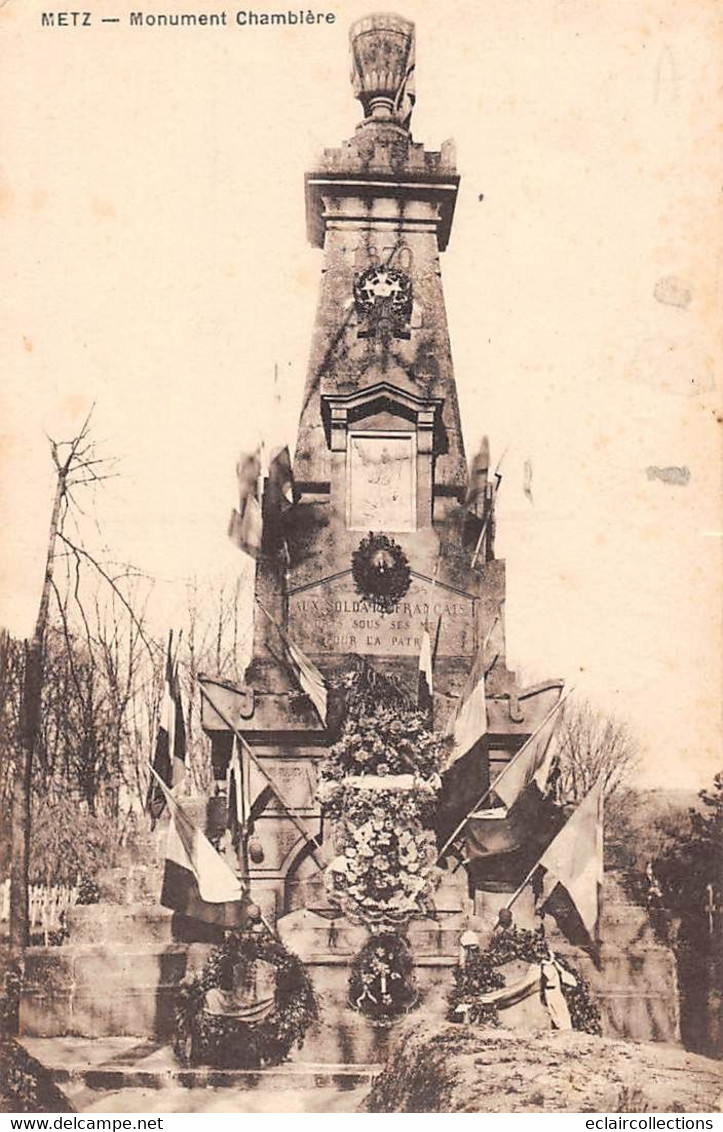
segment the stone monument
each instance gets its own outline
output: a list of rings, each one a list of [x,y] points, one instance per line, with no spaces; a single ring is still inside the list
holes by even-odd
[[[246,846],[250,890],[266,921],[306,963],[321,1000],[321,1024],[300,1055],[312,1061],[376,1061],[385,1039],[347,1006],[350,962],[368,933],[330,906],[321,869],[334,855],[318,795],[318,769],[339,735],[338,705],[331,695],[326,720],[303,692],[283,656],[285,641],[293,641],[331,684],[354,656],[415,696],[424,641],[433,640],[432,725],[442,733],[453,715],[473,665],[481,662],[486,684],[487,730],[445,777],[438,804],[437,833],[440,846],[557,703],[563,686],[559,678],[525,689],[506,665],[504,623],[505,563],[495,555],[495,496],[499,481],[484,446],[467,469],[439,261],[450,241],[459,181],[451,143],[433,152],[412,137],[415,25],[396,15],[378,14],[356,21],[350,33],[353,90],[365,115],[349,141],[325,151],[305,180],[307,238],[322,254],[318,305],[292,470],[282,487],[260,466],[258,491],[253,656],[242,688],[218,676],[203,699],[203,727],[210,738],[215,778],[225,782],[236,729],[251,750],[245,787],[253,817],[253,842]],[[164,1036],[169,1030],[174,986],[206,945],[168,912],[135,903],[115,910],[77,909],[71,917],[71,938],[62,949],[31,949],[20,1021],[26,1033],[123,1033]],[[430,915],[413,920],[408,929],[419,991],[418,1007],[444,1014],[446,989],[471,921],[490,928],[511,889],[496,876],[466,869],[451,859]],[[675,1019],[667,998],[651,984],[650,971],[671,980],[670,957],[641,926],[634,946],[630,917],[619,904],[613,991],[597,978],[609,1032],[643,1038],[675,1036]],[[660,1000],[652,1014],[643,1010],[631,1032],[629,1004],[636,996]],[[645,986],[630,984],[631,961]],[[93,972],[105,987],[103,996],[92,985]]]

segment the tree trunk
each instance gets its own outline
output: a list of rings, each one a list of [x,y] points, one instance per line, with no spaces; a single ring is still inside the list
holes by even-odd
[[[31,790],[33,758],[40,726],[42,692],[43,648],[53,573],[55,545],[58,529],[61,503],[65,492],[66,468],[59,468],[50,523],[44,580],[33,638],[26,650],[22,700],[21,746],[18,754],[13,787],[11,838],[11,883],[9,929],[11,953],[17,958],[29,943],[29,908],[28,891],[31,815]]]

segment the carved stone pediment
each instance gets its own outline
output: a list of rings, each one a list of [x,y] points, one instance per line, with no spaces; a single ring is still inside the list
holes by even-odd
[[[417,434],[417,452],[433,452],[435,432],[441,417],[442,398],[424,398],[385,381],[381,381],[346,394],[336,393],[322,395],[322,408],[329,446],[334,451],[343,451],[346,447],[348,429],[363,427],[370,419],[384,415],[391,420],[397,419]]]

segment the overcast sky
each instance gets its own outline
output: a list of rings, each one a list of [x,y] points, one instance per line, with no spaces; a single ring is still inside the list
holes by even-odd
[[[541,0],[409,0],[397,9],[417,23],[417,100],[412,133],[432,149],[454,136],[462,185],[443,275],[468,456],[487,432],[494,461],[508,445],[499,504],[497,553],[508,560],[508,660],[532,679],[565,675],[600,705],[630,720],[645,745],[644,783],[696,787],[710,781],[721,760],[720,439],[715,303],[720,264],[710,248],[719,232],[720,148],[714,125],[721,31],[714,2]],[[172,619],[182,579],[193,573],[210,580],[239,566],[225,536],[237,453],[259,437],[294,444],[322,257],[305,242],[303,176],[322,147],[339,145],[361,118],[348,81],[347,26],[370,5],[342,0],[334,26],[238,29],[228,8],[228,28],[132,29],[120,0],[93,1],[95,27],[43,30],[36,0],[8,0],[0,12],[3,122],[3,259],[11,267],[3,298],[0,624],[27,633],[39,591],[52,481],[45,433],[69,437],[95,399],[95,432],[105,452],[122,457],[121,474],[94,502],[109,552],[159,577],[153,615],[160,628]],[[222,11],[219,3],[138,2],[145,11]],[[648,468],[688,468],[687,484],[665,483]],[[525,461],[532,467],[532,503],[522,491]],[[273,405],[273,364],[279,365],[281,404]],[[122,23],[99,24],[100,11]]]

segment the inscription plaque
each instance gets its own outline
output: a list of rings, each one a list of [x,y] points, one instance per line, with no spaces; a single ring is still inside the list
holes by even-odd
[[[434,641],[439,626],[438,655],[472,656],[475,648],[475,597],[413,574],[409,591],[391,612],[385,613],[373,602],[362,599],[356,591],[350,570],[293,592],[289,596],[289,628],[291,635],[303,648],[316,653],[358,653],[362,655],[418,655],[426,622]]]

